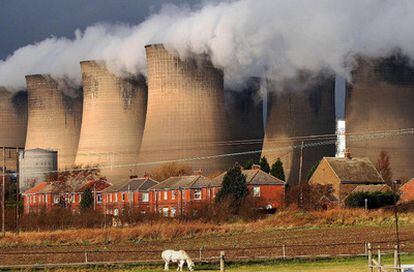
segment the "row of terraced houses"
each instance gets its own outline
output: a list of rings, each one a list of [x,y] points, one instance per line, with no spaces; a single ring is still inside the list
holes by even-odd
[[[55,207],[61,207],[72,209],[74,213],[79,211],[83,192],[87,189],[92,190],[94,197],[93,209],[117,216],[123,210],[129,208],[135,209],[142,213],[156,213],[172,217],[182,214],[186,214],[214,201],[216,195],[221,188],[225,172],[214,178],[210,179],[199,171],[194,174],[168,178],[163,181],[156,181],[148,175],[132,178],[115,186],[102,179],[96,180],[85,180],[75,178],[67,183],[64,188],[57,186],[52,182],[42,182],[23,193],[24,213],[37,212],[42,209],[49,210]],[[284,206],[285,198],[285,182],[261,170],[258,165],[254,165],[251,170],[241,170],[245,176],[249,190],[256,201],[253,202],[257,209],[276,210]]]

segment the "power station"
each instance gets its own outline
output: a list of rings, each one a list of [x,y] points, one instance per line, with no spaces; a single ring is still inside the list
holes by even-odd
[[[163,45],[146,45],[148,86],[148,104],[146,120],[142,144],[139,159],[142,168],[158,167],[160,163],[175,160],[179,160],[196,168],[201,168],[209,172],[224,169],[228,166],[226,159],[215,156],[228,153],[229,148],[225,143],[229,138],[229,129],[225,111],[223,81],[223,73],[211,65],[206,56],[196,56],[190,59],[182,60],[175,53],[167,51]],[[187,161],[188,158],[196,159]]]
[[[136,165],[144,127],[146,111],[146,89],[145,80],[141,77],[123,79],[108,71],[103,62],[95,61],[82,61],[81,65],[84,95],[82,125],[78,151],[76,157],[76,165],[89,166],[99,165],[103,174],[113,182],[136,174]]]
[[[306,180],[307,172],[324,156],[335,156],[335,144],[336,140],[335,133],[336,124],[335,119],[335,107],[334,98],[335,84],[333,76],[328,78],[320,76],[312,79],[301,78],[291,82],[287,82],[282,85],[269,82],[267,87],[270,89],[269,106],[262,155],[266,157],[270,164],[275,162],[279,157],[283,163],[285,173],[288,183],[293,184]],[[326,142],[323,144],[314,145],[319,142]]]
[[[359,58],[358,66],[353,73],[352,82],[348,86],[346,100],[346,129],[347,133],[346,144],[353,156],[360,156],[369,157],[374,164],[378,159],[381,151],[387,152],[390,158],[391,169],[395,178],[410,178],[414,176],[414,170],[413,166],[414,160],[414,136],[398,135],[398,129],[414,128],[414,69],[407,58],[398,54],[388,58],[375,59]]]
[[[27,133],[25,147],[26,150],[35,149],[44,149],[58,152],[58,169],[69,168],[73,166],[78,145],[79,135],[81,125],[82,107],[82,101],[81,97],[73,97],[69,96],[70,90],[65,90],[66,84],[59,84],[57,80],[48,75],[28,75],[26,78],[28,97],[28,118]]]

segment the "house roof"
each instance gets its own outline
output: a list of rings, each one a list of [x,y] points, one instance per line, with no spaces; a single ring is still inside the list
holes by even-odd
[[[411,185],[412,183],[414,186],[414,178],[412,178],[412,179],[408,181],[401,185],[400,190],[405,188],[406,187]]]
[[[345,158],[327,157],[322,158],[327,162],[336,175],[342,183],[384,183],[384,181],[380,174],[368,158]]]
[[[373,185],[358,185],[352,192],[352,193],[357,192],[378,192],[376,191],[384,192],[391,191],[391,189],[388,185],[384,184],[377,184]]]
[[[47,182],[41,182],[37,184],[33,187],[25,191],[23,194],[30,194],[39,193],[39,191],[40,191],[44,188],[50,184]]]
[[[162,182],[150,188],[152,190],[178,189],[181,188],[199,188],[203,187],[212,186],[212,180],[202,175],[191,175],[187,176],[182,176],[172,177],[168,178]]]
[[[145,177],[141,177],[143,178],[135,178],[131,179],[128,181],[118,185],[109,187],[103,191],[106,192],[126,191],[130,190],[133,191],[137,191],[146,190],[153,186],[158,184],[158,182],[153,179]]]
[[[265,172],[260,169],[250,169],[248,170],[242,170],[242,174],[246,175],[246,180],[247,184],[252,185],[285,185],[285,182]],[[221,186],[224,177],[227,172],[223,172],[223,173],[213,179],[213,184],[217,186]]]
[[[84,183],[79,185],[75,190],[75,191],[80,192],[82,192],[86,190],[87,189],[94,190],[98,192],[102,191],[106,188],[111,186],[110,182],[109,184],[105,179],[101,179],[97,180],[89,180]]]

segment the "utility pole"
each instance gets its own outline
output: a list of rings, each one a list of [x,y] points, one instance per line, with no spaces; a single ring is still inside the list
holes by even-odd
[[[20,228],[19,222],[20,216],[19,212],[20,194],[20,190],[19,185],[20,187],[19,178],[20,180],[19,171],[19,149],[20,148],[16,147],[16,157],[17,155],[16,164],[16,230],[17,234],[19,234]]]
[[[299,180],[300,194],[299,198],[300,196],[299,202],[300,200],[300,205],[299,205],[302,209],[303,205],[303,195],[302,180],[302,176],[303,158],[303,153],[304,141],[301,142],[300,151],[300,158],[299,175]]]
[[[396,252],[397,258],[396,263],[397,261],[397,267],[400,267],[401,265],[400,252],[400,246],[399,227],[398,215],[397,198],[397,185],[401,183],[401,181],[399,180],[394,180],[392,183],[393,187],[392,185],[394,200],[394,208],[395,226],[396,244]]]
[[[2,149],[3,153],[3,158],[2,175],[2,234],[4,238],[5,236],[5,148],[4,145]]]

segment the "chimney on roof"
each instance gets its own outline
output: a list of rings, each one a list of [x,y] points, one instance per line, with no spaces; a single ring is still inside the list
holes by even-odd
[[[352,159],[351,153],[349,149],[348,147],[344,153],[345,158],[348,159]]]
[[[253,164],[252,166],[252,170],[260,170],[260,165],[256,164]]]
[[[203,174],[203,170],[201,169],[196,170],[194,171],[194,175],[202,175]]]
[[[151,176],[149,172],[145,172],[143,176],[147,181]]]
[[[136,175],[130,175],[130,177],[128,178],[133,179],[139,177]]]

